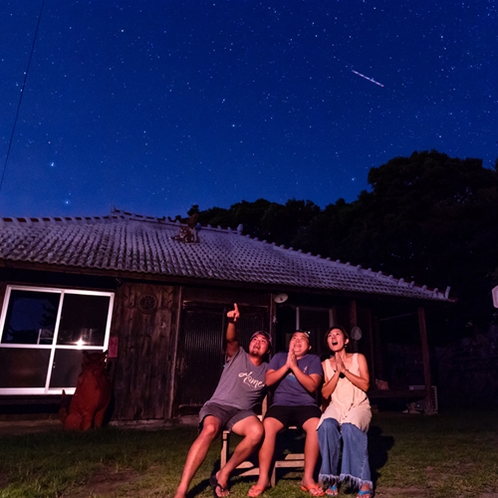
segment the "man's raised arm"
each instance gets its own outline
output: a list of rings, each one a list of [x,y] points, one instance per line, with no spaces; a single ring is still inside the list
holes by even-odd
[[[236,327],[236,323],[240,316],[238,305],[234,302],[234,310],[229,311],[227,314],[228,322],[226,334],[226,355],[229,359],[236,354],[239,349],[239,343],[237,338]]]

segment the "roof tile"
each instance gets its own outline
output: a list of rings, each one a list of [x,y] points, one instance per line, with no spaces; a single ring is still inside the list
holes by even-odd
[[[368,269],[302,252],[242,235],[239,226],[236,230],[205,227],[198,230],[198,242],[187,243],[174,239],[182,227],[176,222],[170,222],[164,219],[134,215],[117,210],[112,216],[64,218],[0,218],[0,258],[11,261],[28,262],[90,269],[98,269],[218,280],[277,286],[281,285],[319,290],[335,290],[352,293],[386,295],[429,300],[448,301],[448,294],[409,282]]]

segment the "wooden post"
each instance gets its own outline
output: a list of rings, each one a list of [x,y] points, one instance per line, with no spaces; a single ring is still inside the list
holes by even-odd
[[[423,369],[426,394],[426,405],[425,414],[436,414],[432,401],[432,385],[430,369],[430,363],[426,324],[425,311],[423,307],[419,307],[418,312],[419,330],[421,339],[422,351]]]
[[[171,378],[169,390],[169,402],[167,415],[168,419],[173,419],[174,403],[177,386],[177,367],[178,353],[181,318],[183,291],[183,287],[179,287],[179,290],[177,294],[176,311],[175,331],[174,342],[174,348],[172,358],[172,363],[170,369],[170,378]]]
[[[351,333],[351,331],[357,324],[357,304],[355,300],[350,300],[349,303],[349,318],[350,324],[349,333]],[[352,338],[351,337],[352,352],[354,353],[358,352],[358,341]]]
[[[350,300],[349,305],[350,330],[351,329],[357,325],[357,304],[355,300]]]
[[[368,329],[368,335],[369,357],[368,362],[370,370],[370,384],[375,386],[376,370],[375,363],[374,342],[374,338],[372,322],[372,314],[371,309],[367,309]]]
[[[386,380],[384,376],[383,358],[381,345],[380,326],[380,321],[378,316],[373,316],[373,335],[374,359],[375,357],[373,372],[375,372],[373,381],[375,384],[375,378],[382,380]]]

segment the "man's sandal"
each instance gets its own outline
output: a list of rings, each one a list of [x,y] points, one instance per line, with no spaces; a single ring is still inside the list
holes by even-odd
[[[228,486],[224,487],[218,482],[215,474],[214,474],[210,476],[209,483],[212,489],[215,498],[219,498],[224,497],[229,495],[228,488]],[[221,494],[216,493],[218,488]]]

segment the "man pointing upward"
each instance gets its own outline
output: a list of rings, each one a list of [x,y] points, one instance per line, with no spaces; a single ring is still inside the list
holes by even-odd
[[[240,316],[238,306],[234,303],[234,310],[227,312],[228,323],[226,334],[226,362],[218,385],[213,395],[202,407],[199,414],[199,434],[188,452],[180,483],[174,498],[185,498],[190,483],[204,459],[213,440],[226,428],[243,438],[236,447],[231,457],[219,471],[211,476],[210,483],[216,496],[229,496],[228,481],[231,472],[242,462],[247,459],[263,438],[264,432],[263,426],[253,410],[265,393],[265,377],[269,365],[263,360],[271,348],[271,337],[267,332],[261,331],[255,332],[251,338],[247,352],[238,344],[236,324]]]

